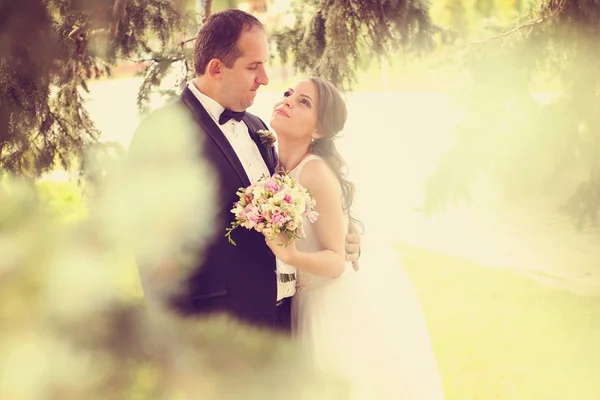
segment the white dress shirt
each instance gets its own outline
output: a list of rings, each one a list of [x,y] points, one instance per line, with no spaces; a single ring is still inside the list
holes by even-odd
[[[226,109],[213,99],[202,93],[198,89],[194,84],[192,79],[187,86],[190,90],[219,127],[233,148],[244,169],[251,183],[256,183],[263,175],[268,176],[270,175],[268,168],[256,144],[250,136],[248,128],[244,122],[231,119],[223,125],[219,125],[219,116]],[[279,278],[279,270],[281,264],[278,259],[276,272],[277,288],[277,301],[292,296],[295,292],[295,281],[287,282],[281,282]],[[282,265],[281,267],[285,269],[284,273],[290,273],[289,266]]]

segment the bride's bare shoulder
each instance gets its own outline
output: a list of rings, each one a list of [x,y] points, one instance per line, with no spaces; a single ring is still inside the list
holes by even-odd
[[[319,192],[326,191],[331,193],[333,191],[342,193],[339,182],[335,174],[325,160],[319,157],[311,156],[311,159],[306,162],[302,169],[300,176],[300,184],[309,190],[315,192],[315,191]]]

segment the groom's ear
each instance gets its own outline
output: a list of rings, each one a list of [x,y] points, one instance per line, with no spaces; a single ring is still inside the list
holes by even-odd
[[[223,67],[223,66],[222,62],[218,59],[211,59],[207,66],[207,74],[212,78],[217,80],[220,79]]]

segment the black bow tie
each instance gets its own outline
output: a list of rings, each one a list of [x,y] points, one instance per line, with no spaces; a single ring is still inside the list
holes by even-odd
[[[242,120],[245,114],[245,112],[244,111],[240,112],[236,112],[228,109],[225,109],[222,113],[219,118],[219,124],[222,125],[229,121],[230,119],[234,119],[238,122]]]

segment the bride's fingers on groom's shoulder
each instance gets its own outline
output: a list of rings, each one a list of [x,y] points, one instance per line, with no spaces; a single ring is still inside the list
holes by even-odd
[[[354,256],[354,258],[347,261],[354,261],[358,259],[358,255],[360,248],[359,244],[354,243],[346,242],[345,249],[348,257],[350,255]]]
[[[360,267],[360,265],[358,261],[355,261],[351,264],[353,264],[353,268],[355,271],[359,271]]]
[[[349,262],[356,263],[358,260],[358,254],[356,253],[347,253],[345,258],[347,262]]]
[[[348,233],[346,236],[346,243],[359,244],[361,240],[360,239],[360,235],[357,233]]]

